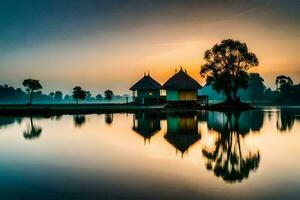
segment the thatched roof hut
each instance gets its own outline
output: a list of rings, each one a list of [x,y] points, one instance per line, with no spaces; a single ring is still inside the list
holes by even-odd
[[[147,76],[145,73],[144,77],[134,84],[134,85],[129,89],[133,91],[133,96],[134,102],[141,104],[145,104],[158,103],[159,101],[160,95],[160,91],[161,85],[148,74]]]

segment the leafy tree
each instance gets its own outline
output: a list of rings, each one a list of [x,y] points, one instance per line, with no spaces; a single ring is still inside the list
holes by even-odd
[[[275,82],[277,89],[278,90],[280,91],[281,95],[286,96],[284,95],[289,95],[289,93],[290,93],[293,86],[293,82],[291,78],[287,76],[283,75],[279,75],[281,76],[277,76]]]
[[[237,40],[228,39],[224,40],[219,44],[214,45],[211,49],[207,50],[204,55],[206,62],[201,68],[200,73],[202,77],[206,77],[207,83],[211,84],[217,92],[221,92],[221,91],[225,94],[227,103],[232,101],[239,102],[239,97],[237,96],[239,87],[246,89],[248,85],[249,77],[248,70],[253,67],[258,65],[258,59],[254,53],[249,52],[247,45]]]
[[[42,87],[39,81],[40,80],[29,79],[25,79],[23,82],[23,86],[26,87],[26,90],[30,96],[29,102],[30,106],[32,103],[33,93],[35,90],[39,90],[43,88]]]
[[[63,93],[60,91],[56,91],[54,95],[55,102],[56,101],[62,101],[63,99]]]
[[[252,100],[262,99],[263,98],[265,93],[266,87],[264,84],[264,79],[257,73],[250,73],[249,80],[249,90],[251,94]]]
[[[55,94],[54,92],[50,92],[49,95],[50,98],[53,99]]]
[[[107,90],[104,92],[105,98],[106,100],[111,101],[113,96],[113,92],[111,90]]]
[[[69,95],[65,95],[64,97],[64,101],[70,102],[72,99],[73,98]]]
[[[275,83],[277,87],[277,92],[279,93],[278,97],[275,101],[275,103],[286,104],[290,105],[293,104],[299,105],[300,101],[300,84],[298,84],[294,85],[293,81],[290,77],[283,75],[281,75],[277,77]]]
[[[86,97],[86,91],[84,91],[81,87],[77,86],[73,88],[73,99],[77,100],[76,101],[76,103],[77,105],[79,100],[84,100]]]
[[[99,95],[96,95],[96,99],[99,101],[101,101],[103,98],[101,94],[97,94]]]
[[[92,95],[90,91],[86,91],[86,99],[88,100],[92,100]]]

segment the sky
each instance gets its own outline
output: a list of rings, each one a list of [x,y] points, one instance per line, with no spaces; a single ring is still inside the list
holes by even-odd
[[[202,84],[206,83],[199,75],[200,66],[204,63],[203,56],[204,52],[215,44],[224,39],[232,38],[247,43],[249,49],[257,55],[260,65],[250,71],[260,73],[268,87],[274,88],[275,77],[281,73],[290,76],[296,83],[300,82],[300,55],[298,50],[300,45],[300,0],[156,0],[20,0],[0,0],[0,84],[7,84],[17,87],[22,87],[22,79],[31,78],[40,80],[46,92],[60,90],[69,94],[74,86],[79,85],[95,94],[110,89],[121,94],[126,93],[130,94],[129,88],[146,73],[150,72],[150,75],[162,84],[175,73],[175,69],[182,65],[191,76],[198,80]]]

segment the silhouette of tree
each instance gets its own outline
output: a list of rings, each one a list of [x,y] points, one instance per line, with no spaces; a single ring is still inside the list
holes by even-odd
[[[26,90],[30,96],[29,103],[30,106],[32,103],[33,93],[35,90],[39,90],[43,88],[42,87],[39,81],[40,80],[29,79],[25,79],[23,82],[23,86],[26,87]]]
[[[249,78],[248,70],[253,67],[258,65],[258,60],[255,54],[248,51],[247,45],[237,40],[227,39],[229,40],[224,40],[219,44],[214,45],[212,49],[207,50],[205,53],[204,58],[206,62],[201,68],[200,72],[201,76],[206,77],[207,83],[211,84],[216,91],[218,92],[222,91],[226,97],[226,102],[239,102],[238,92],[238,88],[247,88],[248,84]]]
[[[77,86],[73,88],[73,99],[77,100],[76,101],[76,103],[77,105],[79,100],[84,100],[86,97],[86,92],[84,90],[83,91],[81,87]]]
[[[218,135],[215,141],[214,146],[212,150],[205,147],[203,148],[202,152],[206,162],[206,166],[208,170],[212,170],[217,177],[221,177],[226,182],[230,183],[241,182],[245,178],[249,176],[250,171],[255,170],[259,167],[260,157],[259,151],[254,152],[246,150],[246,146],[244,144],[244,138],[247,134],[246,132],[242,133],[239,130],[239,121],[238,121],[240,114],[238,113],[231,113],[227,112],[229,113],[225,113],[224,121],[218,123],[222,124],[216,124],[218,131],[219,129]]]
[[[107,90],[104,92],[105,98],[106,100],[111,101],[113,96],[113,92],[111,90]]]
[[[74,117],[73,115],[73,120],[76,127],[80,127],[85,124],[86,120],[85,116],[83,115],[75,115]]]
[[[69,102],[73,99],[72,98],[70,95],[65,95],[64,97],[64,101]]]
[[[250,92],[252,100],[256,100],[263,99],[264,97],[265,92],[266,88],[264,84],[264,79],[257,73],[250,73],[249,80],[249,86],[248,88]]]
[[[35,139],[39,137],[40,137],[40,136],[42,132],[42,128],[37,126],[34,126],[32,117],[30,117],[30,126],[28,126],[27,131],[26,129],[23,133],[24,138],[27,139],[32,140],[30,139]]]
[[[277,88],[278,96],[276,100],[275,99],[275,103],[285,104],[289,105],[294,104],[298,104],[299,106],[300,100],[300,84],[295,85],[290,77],[283,75],[281,75],[277,77],[275,83]]]
[[[290,95],[293,85],[293,82],[291,78],[287,76],[283,75],[279,75],[281,76],[277,76],[276,79],[275,83],[277,88],[280,92],[281,96],[285,96],[285,97],[289,95]]]
[[[283,75],[279,75],[278,77],[277,75],[275,82],[277,89],[277,90],[281,90],[284,89],[285,86],[293,86],[293,82],[291,78],[287,76]]]
[[[101,101],[103,98],[101,94],[97,94],[99,95],[96,95],[96,99],[99,101]]]
[[[50,92],[49,95],[50,98],[53,99],[55,94],[54,92]]]
[[[60,91],[56,91],[54,95],[55,102],[56,101],[62,101],[63,99],[63,93]]]
[[[88,101],[94,100],[93,99],[92,95],[90,91],[85,91],[86,95],[86,98],[84,98]]]

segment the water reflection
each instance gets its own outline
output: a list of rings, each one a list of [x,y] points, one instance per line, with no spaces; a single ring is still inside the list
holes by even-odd
[[[22,122],[22,118],[16,118],[12,117],[0,116],[0,129],[13,124],[16,122],[19,124]]]
[[[113,113],[108,113],[106,114],[105,115],[105,123],[109,125],[111,125],[113,122]]]
[[[158,116],[160,115],[156,113],[152,113],[138,112],[140,113],[133,114],[133,126],[132,128],[133,130],[144,138],[144,144],[148,140],[150,144],[150,138],[162,129],[161,128],[160,122],[161,116]]]
[[[163,140],[161,145],[171,146],[182,156],[187,155],[191,148],[195,144],[199,144],[199,151],[195,147],[192,151],[199,152],[198,158],[202,156],[207,170],[213,172],[215,176],[220,177],[227,183],[236,183],[248,178],[251,173],[258,169],[261,158],[260,150],[247,145],[247,137],[252,134],[259,135],[264,124],[264,116],[267,119],[272,117],[267,124],[272,127],[282,132],[290,131],[294,126],[296,121],[300,121],[299,109],[290,109],[282,108],[276,113],[269,111],[259,111],[259,110],[243,112],[211,112],[205,111],[189,113],[190,112],[182,113],[160,113],[138,112],[133,114],[133,120],[123,126],[131,127],[136,134],[132,135],[141,136],[144,138],[144,143],[150,140],[153,136],[159,132],[164,133]],[[29,116],[29,122],[26,130],[22,132],[25,139],[36,139],[40,137],[42,133],[42,128],[34,124],[34,118]],[[87,121],[85,115],[75,115],[71,117],[76,128],[82,128],[88,131],[90,127],[84,125]],[[21,123],[23,118],[11,117],[0,117],[0,128],[5,127],[16,122]],[[112,125],[114,118],[114,114],[108,113],[103,115],[106,124]],[[46,116],[45,119],[53,119],[56,121],[62,121],[66,120],[66,116]],[[210,137],[214,141],[209,145],[205,144],[201,138],[206,136]],[[117,123],[113,124],[114,127],[105,127],[111,130],[120,123],[116,120]],[[116,119],[119,119],[117,114]],[[131,137],[130,135],[125,137]]]
[[[74,115],[73,118],[74,123],[75,127],[82,127],[86,122],[86,120],[85,115]]]
[[[248,178],[250,172],[254,171],[258,168],[260,160],[260,154],[258,150],[247,149],[244,139],[246,135],[250,133],[250,130],[255,131],[259,131],[262,126],[263,116],[261,112],[247,112],[243,113],[237,112],[227,112],[223,113],[217,112],[211,112],[209,115],[209,119],[207,125],[209,129],[217,133],[213,146],[214,147],[203,147],[202,153],[208,170],[213,171],[217,177],[221,177],[226,182],[230,183],[241,182],[243,179]]]
[[[23,133],[24,138],[29,140],[34,139],[35,139],[39,138],[42,132],[42,128],[38,126],[34,125],[33,120],[32,116],[31,118],[30,116],[30,123],[31,124],[27,125],[27,128]]]
[[[190,147],[201,138],[201,136],[198,132],[198,123],[197,118],[198,117],[193,114],[186,113],[184,114],[168,114],[167,117],[167,131],[164,137],[171,144],[175,147],[176,151],[180,150],[182,157],[185,152],[187,152]]]
[[[296,120],[300,121],[300,110],[295,108],[281,108],[279,112],[277,114],[277,121],[276,125],[278,130],[281,132],[286,132],[290,131],[293,127],[294,123]]]

